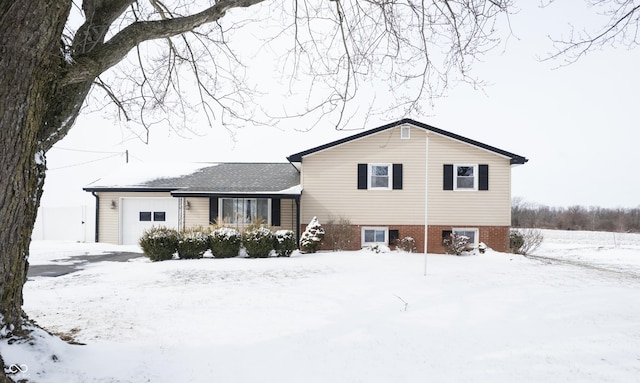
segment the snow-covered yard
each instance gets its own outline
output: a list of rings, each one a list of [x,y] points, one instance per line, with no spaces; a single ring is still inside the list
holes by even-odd
[[[563,262],[492,252],[475,256],[427,255],[427,277],[424,276],[424,254],[355,252],[323,253],[271,259],[207,259],[152,263],[143,257],[127,262],[104,262],[87,265],[83,270],[63,276],[34,278],[25,285],[25,308],[32,319],[53,332],[66,334],[87,345],[72,345],[44,338],[36,346],[0,344],[6,364],[21,367],[15,376],[35,382],[358,382],[638,382],[640,375],[640,234],[627,234],[545,231],[545,243],[535,254]],[[73,255],[106,251],[131,251],[131,247],[86,244],[34,242],[30,263],[41,264]]]

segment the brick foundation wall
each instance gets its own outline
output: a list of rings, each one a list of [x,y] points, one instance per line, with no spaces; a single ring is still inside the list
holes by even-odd
[[[427,251],[430,253],[445,253],[442,243],[442,231],[449,231],[454,227],[475,228],[479,229],[479,237],[478,242],[484,242],[488,247],[501,252],[507,252],[509,249],[509,226],[486,226],[456,225],[440,226],[430,225],[428,228],[428,247]],[[391,230],[398,230],[399,238],[411,237],[415,240],[417,252],[424,252],[424,226],[420,225],[394,225],[373,224],[369,225],[350,225],[351,244],[350,248],[344,250],[357,250],[361,248],[361,227],[387,227]],[[323,250],[331,250],[331,245],[325,242],[322,247]],[[307,225],[302,224],[300,233],[304,232]]]
[[[478,242],[483,242],[490,248],[496,251],[505,252],[509,251],[509,226],[484,226],[458,225],[436,226],[429,226],[428,237],[428,252],[433,253],[445,253],[442,243],[442,231],[450,231],[453,227],[460,228],[475,228],[479,229],[479,237]]]

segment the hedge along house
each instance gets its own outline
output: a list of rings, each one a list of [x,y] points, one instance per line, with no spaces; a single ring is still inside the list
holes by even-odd
[[[452,231],[469,236],[475,245],[481,242],[498,251],[507,251],[509,247],[509,232],[511,221],[511,167],[528,162],[527,158],[409,119],[405,119],[295,154],[287,158],[301,170],[302,195],[300,215],[303,226],[315,216],[323,223],[344,218],[350,222],[353,249],[378,244],[392,245],[396,238],[413,237],[418,250],[436,253],[444,252],[442,242]]]
[[[103,178],[84,188],[96,197],[96,241],[117,244],[136,244],[143,231],[153,226],[163,226],[180,229],[212,225],[222,219],[225,225],[241,229],[258,220],[279,229],[295,230],[300,227],[299,214],[300,194],[299,171],[289,163],[223,163],[219,164],[150,164],[128,165],[114,176]]]

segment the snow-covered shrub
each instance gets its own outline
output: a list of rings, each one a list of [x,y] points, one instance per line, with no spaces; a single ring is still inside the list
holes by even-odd
[[[487,246],[484,242],[480,242],[478,246],[478,249],[481,254],[485,253],[488,247]]]
[[[294,232],[290,230],[279,230],[275,232],[275,239],[274,243],[276,252],[279,257],[289,257],[292,253],[297,248],[295,236]]]
[[[247,228],[243,234],[243,245],[248,256],[252,258],[261,258],[268,257],[274,248],[274,238],[273,234],[269,228],[264,226],[254,226]]]
[[[172,259],[178,248],[179,235],[177,231],[175,230],[164,227],[153,227],[144,231],[138,242],[143,251],[145,256],[149,257],[151,261],[159,261]]]
[[[386,253],[390,252],[390,248],[385,245],[377,244],[369,246],[368,246],[364,249],[366,249],[375,253]]]
[[[469,249],[470,238],[469,237],[452,232],[449,237],[444,239],[443,242],[444,247],[447,254],[451,254],[460,255]]]
[[[524,255],[529,254],[534,251],[540,246],[544,239],[542,232],[538,229],[516,229],[510,231],[510,251],[514,253]]]
[[[219,258],[229,258],[238,256],[240,250],[242,239],[240,232],[234,228],[220,227],[211,232],[209,235],[209,247],[214,257]]]
[[[346,250],[351,249],[352,241],[352,229],[350,220],[349,220],[341,216],[338,220],[331,219],[323,226],[325,232],[324,239],[324,243],[329,246],[334,251]]]
[[[195,259],[202,258],[204,253],[209,249],[209,239],[207,234],[203,228],[199,228],[197,229],[187,229],[179,233],[179,239],[177,251],[178,251],[178,256],[182,259]]]
[[[524,237],[522,233],[518,230],[512,230],[511,229],[509,238],[510,240],[510,245],[509,245],[511,253],[519,253],[520,248],[524,245]]]
[[[315,253],[320,246],[324,237],[325,232],[315,216],[310,222],[301,236],[300,243],[300,247],[303,252],[310,253]]]
[[[410,237],[407,236],[397,240],[396,242],[396,246],[399,250],[412,253],[416,251],[416,246],[414,238]]]

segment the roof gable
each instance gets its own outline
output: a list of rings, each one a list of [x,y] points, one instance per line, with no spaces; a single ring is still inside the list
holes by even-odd
[[[288,156],[287,159],[291,162],[302,162],[302,158],[308,155],[356,140],[389,129],[406,124],[410,124],[413,126],[420,128],[469,144],[495,153],[510,158],[510,164],[524,164],[529,160],[524,157],[477,141],[425,124],[409,119],[403,119],[398,121],[372,129],[338,140],[313,148]]]

